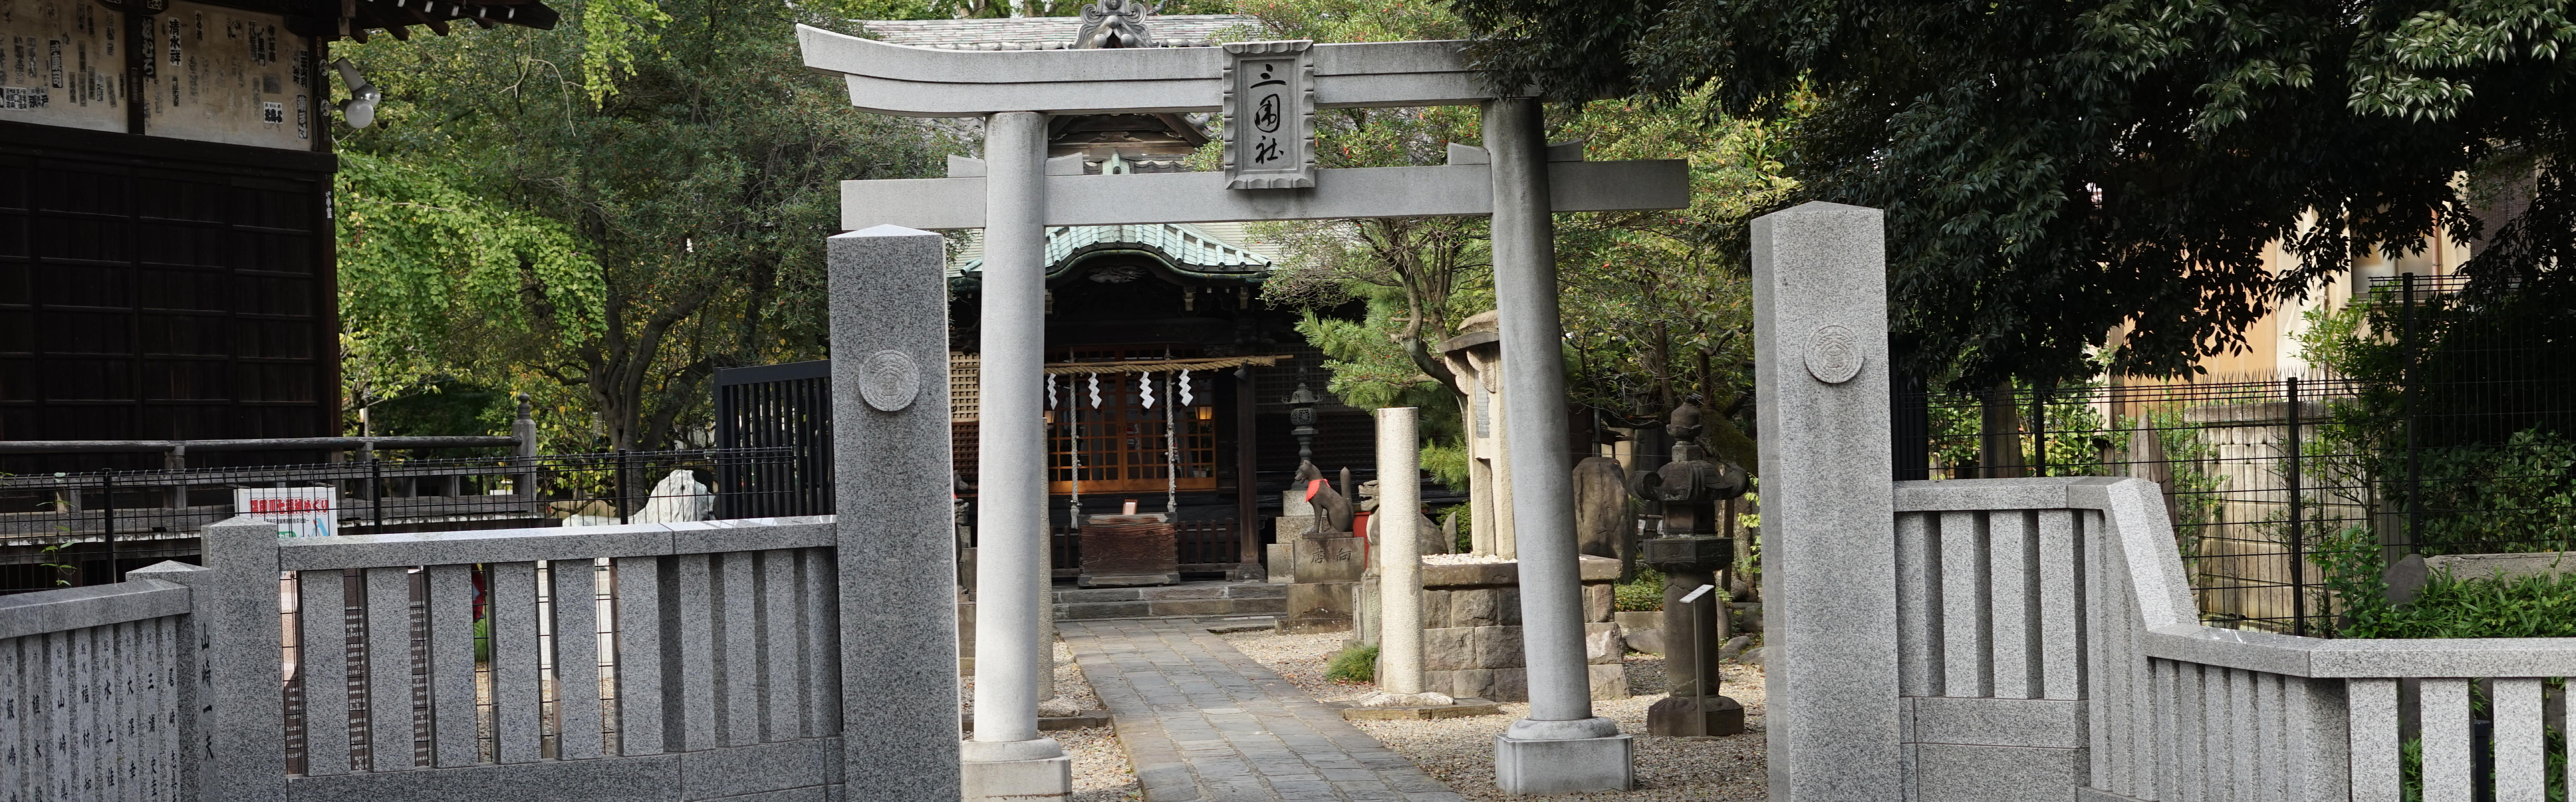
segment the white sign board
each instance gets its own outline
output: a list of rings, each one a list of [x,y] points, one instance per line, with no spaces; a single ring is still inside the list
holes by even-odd
[[[1315,186],[1312,125],[1315,106],[1313,87],[1314,66],[1310,40],[1226,43],[1228,59],[1223,83],[1226,139],[1224,167],[1230,189],[1310,188]]]
[[[276,523],[281,536],[302,537],[324,537],[338,534],[338,490],[333,487],[294,487],[290,488],[241,488],[235,490],[235,514],[270,520]]]

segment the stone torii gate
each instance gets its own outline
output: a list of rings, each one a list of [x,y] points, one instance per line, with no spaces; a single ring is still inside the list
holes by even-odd
[[[845,77],[856,108],[905,117],[985,117],[985,158],[952,160],[950,178],[848,181],[842,184],[842,228],[985,229],[982,317],[978,611],[974,736],[960,746],[964,799],[1058,799],[1070,793],[1069,758],[1037,729],[1036,690],[1049,671],[1038,637],[1046,517],[1042,417],[1044,240],[1048,226],[1490,214],[1503,363],[1512,459],[1522,466],[1563,462],[1571,447],[1554,399],[1566,398],[1551,212],[1683,208],[1689,199],[1684,161],[1585,162],[1578,144],[1546,146],[1537,98],[1497,95],[1466,65],[1461,41],[1315,45],[1306,41],[1243,42],[1204,48],[948,51],[899,46],[798,26],[807,67]],[[1530,713],[1497,739],[1497,783],[1508,794],[1624,790],[1632,785],[1630,737],[1591,710],[1569,470],[1523,470],[1512,476]],[[1048,114],[1224,112],[1227,164],[1224,172],[1082,175],[1078,157],[1044,157]],[[1446,166],[1318,170],[1314,165],[1313,114],[1317,109],[1483,104],[1485,149],[1452,144]]]

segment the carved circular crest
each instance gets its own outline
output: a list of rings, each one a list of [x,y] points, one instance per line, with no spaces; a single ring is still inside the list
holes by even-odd
[[[1862,367],[1863,358],[1858,339],[1849,329],[1839,325],[1826,325],[1817,329],[1811,337],[1805,352],[1805,364],[1813,378],[1828,384],[1839,384],[1854,378]]]
[[[921,383],[920,372],[915,362],[902,351],[884,350],[866,357],[861,364],[859,374],[860,393],[869,406],[884,412],[895,412],[907,408],[918,396]]]

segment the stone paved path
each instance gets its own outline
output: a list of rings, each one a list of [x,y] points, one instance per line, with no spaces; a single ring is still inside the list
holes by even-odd
[[[1303,800],[1395,800],[1403,802],[1463,802],[1463,798],[1216,635],[1190,620],[1138,620],[1058,623],[1085,676],[1114,717],[1115,729],[1133,764],[1147,802],[1261,802]]]

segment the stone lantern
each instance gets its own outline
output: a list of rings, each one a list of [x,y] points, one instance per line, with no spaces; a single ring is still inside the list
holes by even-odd
[[[1321,400],[1320,396],[1311,390],[1305,382],[1304,368],[1299,369],[1299,381],[1295,389],[1285,401],[1290,407],[1290,421],[1294,427],[1291,432],[1298,444],[1298,455],[1301,463],[1311,463],[1313,440],[1318,431],[1315,425],[1319,416],[1315,407]]]
[[[1709,457],[1699,438],[1704,428],[1696,399],[1675,409],[1665,430],[1674,443],[1670,461],[1657,470],[1639,472],[1630,477],[1629,492],[1641,499],[1662,504],[1662,531],[1640,542],[1641,561],[1666,574],[1662,628],[1669,695],[1649,709],[1649,734],[1675,736],[1716,736],[1743,733],[1744,712],[1736,701],[1719,695],[1716,653],[1727,633],[1724,591],[1715,587],[1694,595],[1702,586],[1717,586],[1716,573],[1731,563],[1734,553],[1731,520],[1720,533],[1720,503],[1744,495],[1749,485],[1742,467]]]

